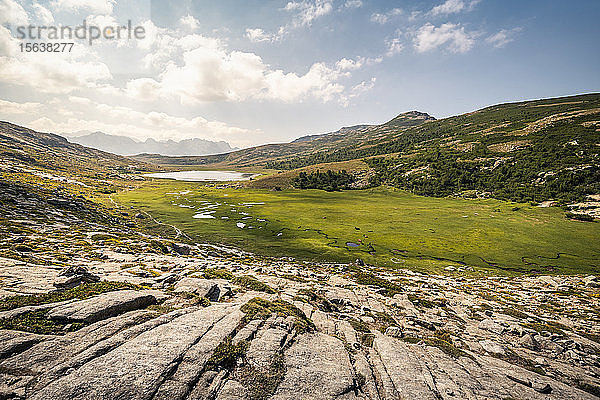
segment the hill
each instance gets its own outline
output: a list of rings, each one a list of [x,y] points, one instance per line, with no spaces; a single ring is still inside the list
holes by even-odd
[[[157,141],[151,138],[147,139],[143,142],[136,141],[127,136],[111,135],[101,132],[94,132],[89,134],[81,136],[77,136],[68,138],[71,143],[75,143],[120,155],[131,155],[145,153],[173,156],[206,155],[224,153],[234,150],[226,141],[218,141],[218,142],[196,138],[186,139],[179,141],[168,140],[164,141]]]
[[[336,132],[287,144],[265,145],[224,155],[192,158],[139,158],[147,161],[172,164],[201,165],[207,167],[250,167],[292,171],[285,176],[297,176],[299,168],[363,159],[370,169],[370,186],[389,185],[427,196],[445,196],[449,195],[491,197],[521,201],[541,202],[551,200],[565,203],[583,200],[586,196],[600,194],[600,134],[600,94],[582,95],[496,105],[462,115],[436,120],[424,113],[414,112],[405,113],[381,125],[357,127],[346,132]]]
[[[31,167],[78,175],[103,176],[117,173],[156,170],[155,166],[106,152],[71,143],[64,137],[50,133],[39,132],[4,121],[0,121],[0,157],[5,170],[11,166]]]
[[[144,154],[133,157],[139,160],[164,165],[204,165],[216,168],[238,167],[262,167],[285,162],[299,158],[307,158],[316,154],[327,153],[334,153],[342,149],[360,147],[363,142],[378,139],[383,132],[379,130],[380,125],[359,125],[351,127],[346,127],[334,132],[324,134],[304,136],[290,143],[274,144],[269,144],[236,151],[230,153],[200,157],[164,157],[156,155]],[[436,119],[426,114],[413,111],[401,114],[392,120],[394,129],[400,130]],[[308,163],[303,165],[310,165],[315,163]]]

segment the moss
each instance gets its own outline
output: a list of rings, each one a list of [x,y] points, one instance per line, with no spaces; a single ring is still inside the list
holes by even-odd
[[[402,340],[404,342],[411,344],[416,344],[420,342],[421,342],[422,339],[415,337],[408,336],[404,336],[398,339]]]
[[[151,305],[146,309],[158,312],[160,314],[166,314],[173,311],[177,310],[177,308],[172,306],[167,306],[160,304],[153,304],[155,305]]]
[[[19,252],[33,252],[34,250],[33,248],[27,245],[19,244],[14,247],[15,250]]]
[[[266,371],[259,370],[249,365],[247,365],[236,370],[233,376],[247,389],[250,400],[263,400],[272,396],[285,375],[285,366],[282,354],[276,354],[273,358],[269,367]]]
[[[307,280],[299,276],[294,275],[290,274],[284,274],[280,276],[286,279],[298,282],[303,283],[307,282]]]
[[[331,312],[338,311],[337,307],[321,294],[311,288],[312,289],[300,289],[297,296],[294,298],[299,300],[310,304],[322,311],[327,312]]]
[[[541,375],[545,375],[545,371],[541,367],[537,367],[534,362],[519,355],[511,349],[505,349],[505,354],[491,354],[493,357],[501,359],[512,364],[517,365],[528,370],[536,373]]]
[[[369,333],[371,332],[369,325],[363,321],[358,319],[350,319],[349,321],[350,325],[354,328],[354,330],[358,332]]]
[[[430,338],[424,339],[425,343],[428,345],[436,347],[443,351],[446,354],[456,359],[463,357],[473,358],[471,355],[456,347],[451,342],[444,339],[437,337],[433,337],[435,338]]]
[[[100,233],[96,233],[98,234],[94,234],[91,236],[91,240],[96,241],[107,240],[112,239],[116,239],[116,236],[110,234]]]
[[[230,280],[234,278],[233,274],[227,270],[222,268],[221,269],[213,268],[209,268],[204,271],[204,278],[207,279],[223,279]]]
[[[46,317],[47,310],[35,310],[37,311],[28,312],[14,318],[4,319],[0,319],[0,329],[5,329],[16,330],[40,334],[46,334],[59,335],[78,330],[85,326],[85,323],[62,323],[51,320]]]
[[[287,317],[292,315],[295,319],[295,323],[294,328],[298,334],[315,330],[313,322],[304,314],[304,312],[292,304],[282,300],[269,301],[261,298],[254,298],[243,305],[241,309],[245,314],[244,321],[247,322],[254,319],[267,319],[274,313],[280,316]]]
[[[207,307],[211,305],[211,301],[207,298],[203,296],[200,296],[194,293],[185,291],[183,292],[178,292],[177,295],[178,296],[185,299],[190,300],[191,300],[191,305],[199,305],[203,307]]]
[[[367,333],[363,333],[365,334],[360,334],[359,336],[361,344],[365,347],[372,347],[375,336],[373,334]]]
[[[507,308],[509,307],[502,309],[502,313],[513,317],[519,319],[525,319],[529,318],[529,315],[515,308]]]
[[[399,326],[398,322],[389,314],[385,312],[374,312],[373,316],[377,325],[378,330],[382,332],[383,333],[385,333],[386,329],[391,326]]]
[[[392,282],[382,278],[378,277],[372,273],[364,272],[359,272],[354,274],[354,280],[360,284],[379,287],[385,289],[383,294],[390,297],[405,290],[404,288]]]
[[[526,323],[522,325],[528,328],[533,329],[539,333],[546,331],[550,333],[557,334],[565,336],[565,332],[560,328],[567,328],[561,324],[553,323],[552,325],[549,323]]]
[[[25,306],[37,305],[69,300],[77,298],[82,300],[93,296],[99,294],[112,291],[124,289],[133,289],[138,290],[144,287],[130,283],[120,282],[103,281],[103,282],[88,283],[80,285],[75,288],[35,295],[18,295],[5,298],[0,301],[0,311],[9,310]]]
[[[156,251],[161,252],[159,253],[167,254],[169,253],[169,249],[165,244],[158,240],[151,240],[150,243],[150,247]]]
[[[248,348],[249,344],[247,341],[241,341],[236,344],[232,344],[231,338],[227,338],[217,346],[207,363],[206,369],[211,370],[227,369],[230,370],[235,367],[238,359],[244,356]]]
[[[246,289],[250,290],[259,291],[271,294],[277,293],[273,289],[264,283],[260,281],[254,277],[249,275],[239,276],[232,279],[232,283],[236,284]]]

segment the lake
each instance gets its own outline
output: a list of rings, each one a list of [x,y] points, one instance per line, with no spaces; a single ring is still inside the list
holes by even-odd
[[[167,172],[144,174],[146,177],[170,179],[195,182],[206,182],[217,181],[221,182],[228,181],[241,181],[248,180],[257,174],[230,171],[179,171],[175,172]]]

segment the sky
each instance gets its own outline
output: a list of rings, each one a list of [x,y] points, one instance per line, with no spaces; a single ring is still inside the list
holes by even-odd
[[[343,126],[384,123],[403,111],[418,110],[440,118],[465,113],[496,103],[596,92],[600,92],[600,23],[600,1],[501,0],[378,1],[374,0],[315,0],[285,1],[263,0],[180,1],[148,0],[119,1],[107,0],[0,0],[0,119],[38,130],[70,136],[97,131],[140,139],[153,138],[157,140],[198,138],[226,141],[238,147],[289,141],[304,135],[335,131]],[[18,27],[72,27],[81,26],[83,21],[101,31],[130,23],[143,28],[143,38],[104,39],[57,39],[48,36],[49,29],[42,30],[41,38],[20,37]],[[22,44],[74,42],[70,52],[22,52]]]

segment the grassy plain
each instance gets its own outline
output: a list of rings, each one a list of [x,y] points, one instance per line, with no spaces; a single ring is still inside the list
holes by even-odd
[[[122,208],[134,208],[146,211],[159,221],[179,227],[195,242],[229,245],[265,256],[289,256],[303,260],[348,262],[360,258],[371,264],[388,268],[406,268],[421,271],[438,272],[449,266],[471,266],[479,273],[597,273],[600,266],[600,224],[567,220],[559,208],[544,208],[492,199],[474,200],[422,197],[391,188],[380,188],[329,193],[317,190],[291,190],[279,191],[207,187],[203,184],[163,180],[143,183],[138,189],[114,193],[111,198]]]

